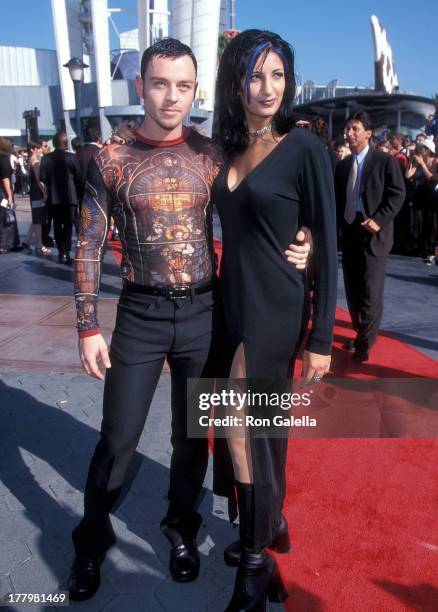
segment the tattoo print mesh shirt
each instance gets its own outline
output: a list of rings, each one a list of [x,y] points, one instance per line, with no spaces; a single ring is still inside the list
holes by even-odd
[[[132,146],[113,144],[105,146],[90,164],[87,173],[86,187],[81,208],[81,218],[75,264],[75,294],[79,334],[83,337],[100,332],[97,317],[97,300],[103,250],[112,215],[118,229],[122,246],[121,277],[142,285],[163,287],[188,285],[211,281],[214,273],[214,261],[212,237],[212,211],[210,203],[211,186],[222,164],[222,158],[218,148],[211,140],[191,130],[187,130],[178,140],[157,142],[146,140],[136,133],[136,141]]]

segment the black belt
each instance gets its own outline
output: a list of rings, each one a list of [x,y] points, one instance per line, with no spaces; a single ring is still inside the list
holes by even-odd
[[[185,299],[197,294],[202,294],[211,291],[213,288],[213,283],[207,283],[196,286],[191,285],[166,287],[141,285],[133,282],[125,282],[125,288],[131,290],[149,295],[164,297],[168,299]]]

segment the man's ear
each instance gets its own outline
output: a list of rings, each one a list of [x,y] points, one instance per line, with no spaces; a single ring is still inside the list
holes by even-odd
[[[196,96],[198,89],[199,83],[197,82],[196,81],[194,89],[194,93],[193,100],[197,99],[196,98]]]
[[[142,77],[139,75],[137,75],[135,81],[135,85],[137,94],[139,98],[144,99],[144,83]]]

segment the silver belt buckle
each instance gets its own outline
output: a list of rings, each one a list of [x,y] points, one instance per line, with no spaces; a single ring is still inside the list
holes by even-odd
[[[172,293],[175,289],[175,291],[185,290],[189,290],[189,286],[174,286],[169,291],[169,299],[187,299],[188,295],[172,295]]]

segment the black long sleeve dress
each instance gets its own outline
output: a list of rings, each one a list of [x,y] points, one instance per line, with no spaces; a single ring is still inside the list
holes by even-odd
[[[306,344],[307,350],[325,355],[331,352],[337,290],[337,260],[335,206],[332,169],[326,149],[317,137],[303,129],[295,128],[231,191],[227,182],[230,162],[224,166],[214,183],[212,197],[220,215],[223,239],[223,251],[220,281],[223,304],[224,328],[221,334],[223,359],[225,363],[220,375],[228,377],[236,349],[242,344],[244,349],[246,378],[289,378],[293,372],[294,362],[307,328],[311,307],[311,299],[306,273],[287,262],[284,252],[303,224],[311,229],[314,245],[312,258],[314,285],[312,325]],[[287,439],[250,437],[255,490],[256,518],[256,545],[261,547],[271,544],[279,525],[285,489],[285,470]],[[233,499],[234,493],[230,459],[223,441],[215,440],[222,452],[215,453],[215,492]],[[230,519],[234,514],[232,502]]]

